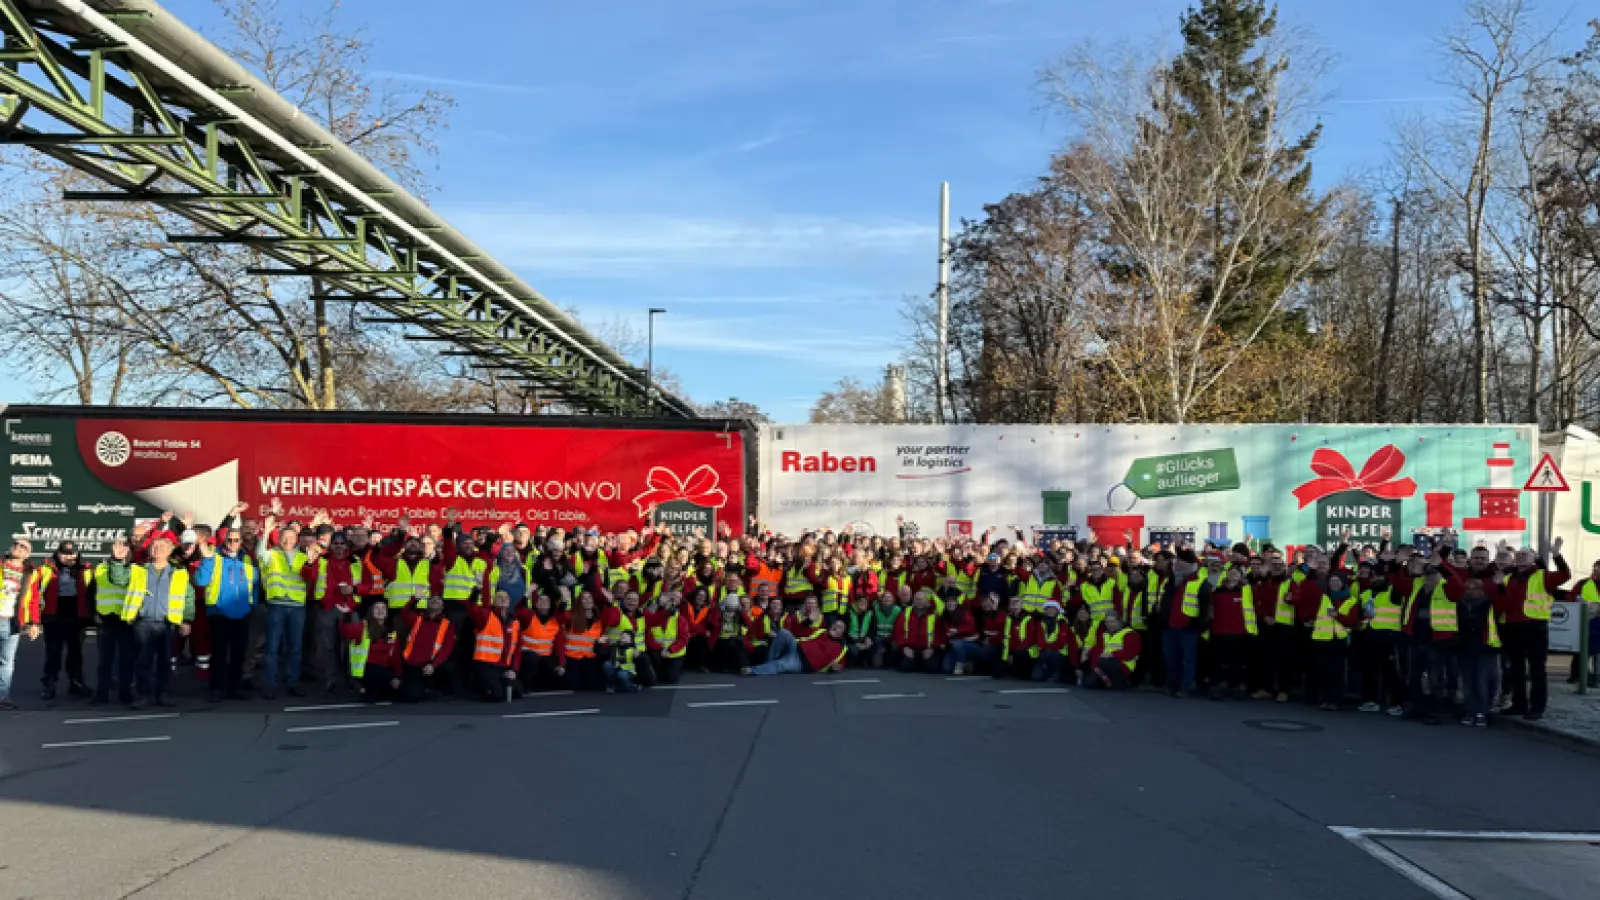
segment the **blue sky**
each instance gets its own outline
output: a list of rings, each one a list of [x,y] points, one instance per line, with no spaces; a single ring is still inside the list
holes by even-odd
[[[736,396],[756,402],[778,420],[802,420],[812,401],[843,375],[872,380],[898,354],[902,297],[929,293],[935,277],[938,183],[952,182],[954,218],[977,216],[982,204],[1029,185],[1062,135],[1062,125],[1044,114],[1034,80],[1040,67],[1081,41],[1177,44],[1177,21],[1188,0],[795,0],[479,0],[443,5],[431,0],[345,0],[343,20],[364,27],[375,44],[371,67],[407,83],[451,91],[459,104],[441,141],[434,206],[551,299],[596,320],[621,315],[640,322],[651,305],[670,310],[657,321],[656,360],[681,374],[690,395],[701,401]],[[1441,106],[1434,38],[1457,15],[1459,0],[1284,0],[1279,18],[1308,34],[1333,55],[1317,172],[1324,183],[1381,166],[1391,120]],[[169,9],[204,32],[216,23],[209,0],[166,0]],[[320,9],[324,0],[280,0],[283,10]]]

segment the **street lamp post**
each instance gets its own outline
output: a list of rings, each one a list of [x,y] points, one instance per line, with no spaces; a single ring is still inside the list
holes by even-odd
[[[649,308],[647,319],[647,363],[646,370],[647,392],[650,401],[651,411],[654,412],[656,403],[656,394],[653,379],[653,349],[654,319],[656,315],[668,312],[662,308]]]

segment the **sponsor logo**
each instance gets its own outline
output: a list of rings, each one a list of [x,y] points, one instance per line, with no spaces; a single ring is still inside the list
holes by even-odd
[[[65,504],[40,503],[35,502],[11,502],[10,507],[11,512],[15,514],[64,514],[68,511]]]
[[[1552,605],[1550,612],[1550,625],[1564,625],[1569,617],[1567,608],[1560,605]]]
[[[80,553],[88,555],[106,553],[111,543],[128,538],[128,528],[43,527],[33,522],[21,522],[19,530],[11,535],[13,540],[27,539],[37,546],[54,546],[63,541],[72,541],[78,546]]]
[[[136,511],[133,505],[115,505],[100,503],[87,505],[80,505],[75,508],[79,512],[99,515],[108,513],[132,517]]]
[[[9,432],[9,436],[12,443],[17,445],[39,447],[52,447],[53,435],[45,433]]]
[[[10,458],[10,464],[14,467],[50,468],[53,464],[51,456],[47,454],[21,453],[11,453]]]
[[[96,457],[103,465],[113,468],[119,467],[128,461],[132,452],[132,445],[128,438],[120,432],[109,431],[100,435],[95,441],[94,450]]]
[[[859,473],[877,472],[877,460],[871,456],[835,456],[824,450],[820,455],[803,455],[796,451],[784,451],[781,455],[781,472],[829,472]]]
[[[59,489],[62,485],[61,479],[53,474],[35,475],[15,475],[11,476],[11,486],[15,488],[36,489]]]

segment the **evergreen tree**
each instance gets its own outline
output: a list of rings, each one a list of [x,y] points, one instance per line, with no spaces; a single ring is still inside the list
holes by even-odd
[[[1184,48],[1172,63],[1165,82],[1170,97],[1163,127],[1190,144],[1200,161],[1215,153],[1242,151],[1257,175],[1264,166],[1294,202],[1256,213],[1271,217],[1271,227],[1250,229],[1255,238],[1248,246],[1240,243],[1235,225],[1242,211],[1223,185],[1217,185],[1205,216],[1212,254],[1201,265],[1215,272],[1220,255],[1231,252],[1260,257],[1247,277],[1221,287],[1226,294],[1218,305],[1217,324],[1230,333],[1254,331],[1283,292],[1292,270],[1291,260],[1301,257],[1324,210],[1310,188],[1312,167],[1308,157],[1320,137],[1321,124],[1284,146],[1274,134],[1282,125],[1273,119],[1283,111],[1277,89],[1290,64],[1287,56],[1275,56],[1261,46],[1277,28],[1277,8],[1257,0],[1204,0],[1180,19]],[[1289,309],[1272,314],[1262,338],[1303,336],[1308,331],[1304,311]],[[1219,285],[1209,278],[1196,302],[1203,307],[1210,304]]]

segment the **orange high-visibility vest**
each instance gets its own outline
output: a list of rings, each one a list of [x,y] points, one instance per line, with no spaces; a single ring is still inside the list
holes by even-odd
[[[602,626],[596,619],[585,632],[578,632],[568,631],[566,638],[566,653],[569,658],[580,659],[595,658],[595,645],[602,633]]]
[[[560,624],[553,615],[548,622],[541,622],[535,615],[522,634],[521,643],[522,650],[541,656],[549,656],[553,651],[554,640],[560,629]]]
[[[517,645],[520,628],[519,624],[514,618],[509,625],[509,629],[500,620],[498,615],[490,614],[483,628],[476,635],[473,660],[498,665],[505,659],[505,652],[508,642],[513,648]]]
[[[434,646],[433,653],[429,656],[430,661],[437,656],[442,648],[450,627],[448,621],[442,617],[438,623],[438,627],[435,632]],[[427,620],[419,615],[408,636],[404,654],[405,659],[410,659],[413,644],[423,624]]]

